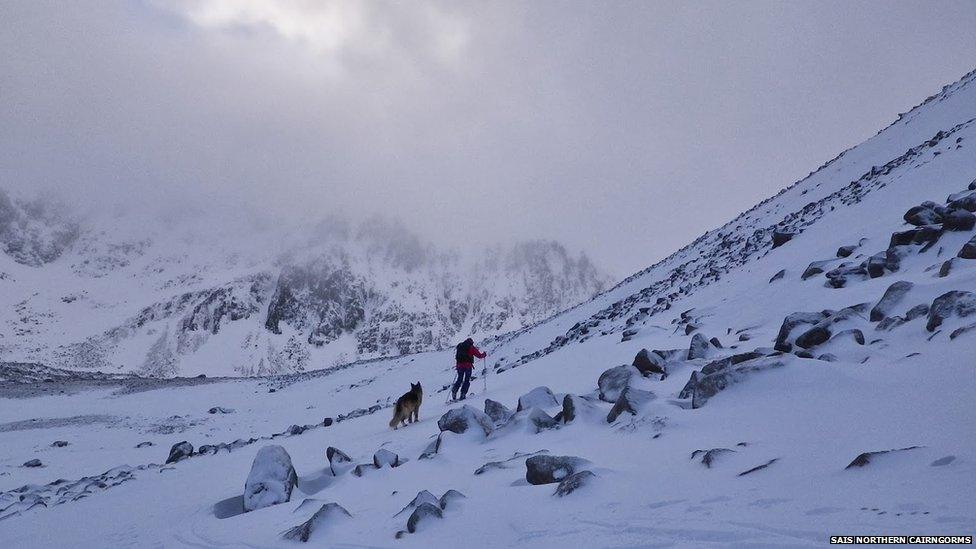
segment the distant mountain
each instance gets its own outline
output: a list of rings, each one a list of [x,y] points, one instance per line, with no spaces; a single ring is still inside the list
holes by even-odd
[[[520,328],[597,294],[607,286],[608,279],[583,255],[573,258],[559,242],[533,241],[481,251],[440,250],[397,224],[375,218],[355,225],[332,218],[313,227],[285,230],[204,218],[161,223],[124,216],[104,216],[80,222],[39,202],[21,203],[0,192],[0,237],[5,252],[0,262],[4,314],[0,350],[6,360],[33,360],[64,367],[136,372],[154,376],[195,375],[252,375],[302,371],[354,360],[433,350],[452,345],[463,336],[485,337]]]

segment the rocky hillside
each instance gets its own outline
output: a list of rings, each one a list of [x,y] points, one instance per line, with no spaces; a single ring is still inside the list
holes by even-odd
[[[374,219],[358,225],[332,220],[298,230],[270,230],[245,224],[214,231],[210,219],[149,228],[125,216],[79,223],[67,223],[40,207],[16,203],[0,193],[5,253],[0,262],[5,314],[0,340],[0,351],[7,360],[30,360],[66,368],[137,372],[147,376],[208,375],[256,375],[302,371],[362,359],[425,351],[451,346],[463,333],[483,337],[517,329],[591,297],[605,288],[607,279],[585,256],[573,257],[556,241],[534,241],[472,253],[438,249],[396,224]]]

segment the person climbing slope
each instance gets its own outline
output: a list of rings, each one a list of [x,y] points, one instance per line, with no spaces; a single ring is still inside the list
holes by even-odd
[[[475,347],[473,339],[469,338],[457,345],[456,350],[456,368],[457,372],[456,379],[452,388],[452,400],[465,400],[469,387],[475,358],[484,358],[488,355]],[[458,392],[460,388],[460,396],[458,399]]]

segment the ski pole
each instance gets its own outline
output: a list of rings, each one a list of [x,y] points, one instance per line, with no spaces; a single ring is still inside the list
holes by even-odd
[[[488,373],[487,369],[486,358],[482,358],[483,364],[483,380],[484,392],[487,393],[487,377]]]
[[[451,403],[451,398],[453,394],[453,390],[454,386],[457,382],[459,373],[455,367],[455,374],[454,378],[449,386],[449,389],[445,403],[446,404]]]

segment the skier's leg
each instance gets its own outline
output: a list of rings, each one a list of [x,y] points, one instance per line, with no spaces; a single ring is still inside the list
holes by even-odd
[[[465,398],[469,389],[472,369],[467,368],[461,371],[461,376],[463,379],[463,383],[461,387],[461,393],[460,398],[463,399]]]

